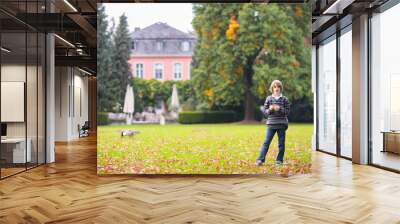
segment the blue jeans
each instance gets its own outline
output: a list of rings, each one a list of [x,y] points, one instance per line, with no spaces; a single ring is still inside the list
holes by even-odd
[[[269,149],[269,147],[276,132],[278,133],[278,138],[279,152],[276,160],[282,162],[283,162],[283,159],[285,151],[285,143],[286,129],[274,129],[268,128],[267,131],[266,138],[262,146],[259,158],[257,159],[260,160],[263,162],[265,162],[265,158],[267,153]]]

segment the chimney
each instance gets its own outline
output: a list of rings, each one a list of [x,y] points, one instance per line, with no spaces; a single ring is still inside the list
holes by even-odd
[[[134,30],[134,32],[136,32],[140,30],[140,27],[135,27]]]

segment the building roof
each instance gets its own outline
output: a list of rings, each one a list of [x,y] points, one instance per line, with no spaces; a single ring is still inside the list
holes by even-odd
[[[132,39],[134,42],[134,48],[131,52],[131,56],[152,56],[156,55],[171,56],[192,56],[194,52],[195,45],[197,40],[196,35],[191,33],[186,33],[172,27],[165,23],[158,22],[142,29],[136,28],[132,35]],[[189,47],[184,52],[183,48],[184,44]]]
[[[196,36],[194,35],[183,32],[165,23],[159,22],[158,22],[139,30],[132,32],[132,39],[196,39]]]

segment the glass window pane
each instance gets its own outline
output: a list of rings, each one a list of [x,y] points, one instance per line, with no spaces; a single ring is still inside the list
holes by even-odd
[[[189,51],[189,42],[185,41],[183,42],[182,43],[181,48],[182,46],[182,51]]]
[[[45,108],[45,56],[46,58],[45,49],[45,35],[39,32],[38,55],[38,83],[38,164],[42,164],[45,163]]]
[[[0,23],[0,29],[1,58],[0,62],[1,70],[1,91],[2,97],[0,111],[1,109],[2,138],[0,148],[0,155],[1,178],[23,171],[45,161],[45,67],[45,35],[31,27],[0,12],[0,16],[3,21],[8,21],[5,23]],[[0,7],[21,16],[28,12],[32,18],[27,18],[33,20],[37,18],[32,14],[45,12],[45,0],[39,0],[35,1],[1,1]],[[34,24],[38,21],[30,21]]]
[[[352,92],[352,34],[351,30],[342,35],[340,38],[340,96],[340,110],[341,132],[341,155],[351,158],[352,156]]]
[[[174,79],[179,79],[177,80],[181,79],[182,75],[182,67],[181,63],[175,63],[174,65],[174,69],[173,73],[174,75]]]
[[[158,79],[162,79],[163,77],[163,65],[158,63],[156,64],[155,65],[155,78]]]
[[[38,42],[38,36],[36,32],[27,32],[27,60],[27,77],[26,86],[27,90],[26,99],[27,108],[26,106],[27,116],[27,129],[28,155],[27,166],[28,168],[33,167],[37,165],[37,156],[38,158],[37,149],[37,144],[38,120],[37,121],[38,112],[37,103],[38,93],[37,83],[38,79],[38,66],[37,68],[38,60],[38,48],[37,50]]]
[[[26,57],[26,32],[12,32],[7,33],[3,32],[1,35],[1,47],[8,49],[7,51],[1,50],[1,104],[0,108],[1,112],[2,135],[1,144],[1,172],[2,178],[25,170],[26,161],[30,159],[30,140],[26,145],[26,131],[25,108],[26,74],[27,74]],[[26,148],[28,145],[28,153]]]
[[[143,69],[143,64],[136,64],[136,77],[141,78],[143,78],[143,72],[144,74]]]
[[[372,123],[371,127],[372,141],[372,163],[393,169],[400,170],[400,112],[399,108],[400,84],[400,64],[398,59],[398,55],[400,51],[400,46],[398,41],[400,38],[400,32],[396,28],[400,19],[400,3],[384,12],[373,16],[371,22],[372,38],[371,36],[372,43],[371,56],[372,60],[371,87],[371,119]]]
[[[319,149],[332,153],[336,153],[336,42],[334,37],[332,40],[319,46],[318,51],[318,98],[319,112],[318,143]]]

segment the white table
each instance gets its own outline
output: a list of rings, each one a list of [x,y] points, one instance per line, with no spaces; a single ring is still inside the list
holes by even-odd
[[[14,145],[13,152],[13,163],[20,163],[31,162],[31,145],[32,143],[30,138],[27,138],[26,141],[28,143],[26,153],[25,152],[25,138],[8,138],[4,139],[1,139],[1,144],[12,144]]]

